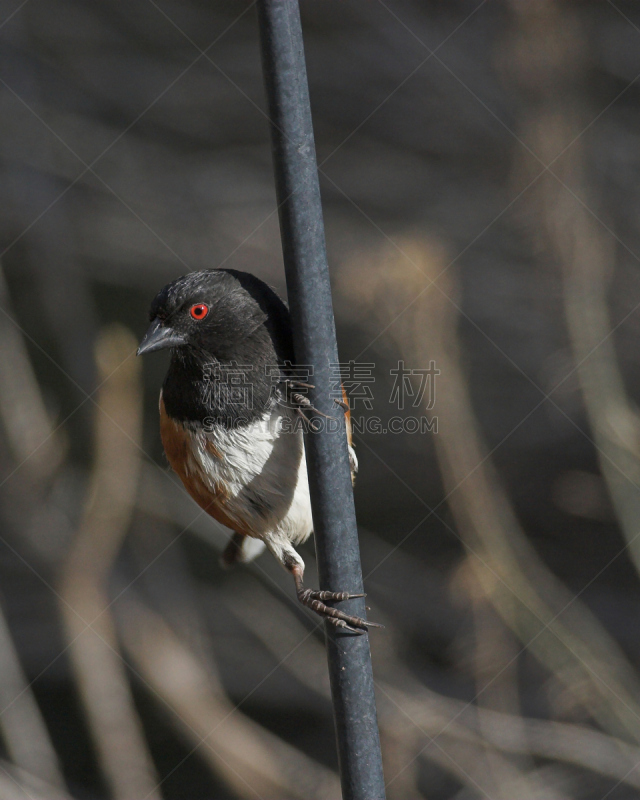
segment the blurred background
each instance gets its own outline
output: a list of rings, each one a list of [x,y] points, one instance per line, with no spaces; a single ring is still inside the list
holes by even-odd
[[[348,364],[360,473],[355,492],[370,616],[387,626],[371,638],[389,800],[623,799],[640,797],[640,277],[640,7],[629,1],[484,0],[301,0],[341,358]],[[222,266],[253,272],[285,294],[254,3],[213,0],[1,1],[0,18],[0,799],[338,799],[339,789],[322,628],[296,601],[290,577],[268,555],[230,573],[217,566],[229,533],[199,511],[168,468],[159,441],[157,399],[167,356],[133,357],[154,295],[165,283],[191,270]],[[302,547],[309,585],[316,585],[313,542]]]

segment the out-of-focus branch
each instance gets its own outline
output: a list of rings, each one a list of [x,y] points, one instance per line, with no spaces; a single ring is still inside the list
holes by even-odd
[[[57,471],[64,458],[67,446],[64,434],[54,428],[43,399],[21,331],[13,321],[13,312],[4,274],[0,264],[0,416],[14,460],[28,481],[32,493]],[[8,754],[18,767],[46,782],[52,787],[62,787],[64,783],[57,755],[39,708],[24,672],[4,613],[0,608],[0,726]]]
[[[142,413],[142,392],[139,363],[134,358],[136,343],[131,333],[119,325],[103,330],[96,347],[96,360],[101,382],[105,381],[98,395],[95,422],[95,459],[86,507],[77,537],[71,548],[61,581],[61,608],[70,645],[71,660],[103,772],[111,788],[115,800],[137,800],[141,797],[160,798],[155,772],[135,707],[123,662],[119,654],[115,626],[109,610],[108,576],[128,528],[137,489]]]
[[[258,581],[252,581],[250,587],[238,587],[230,593],[229,609],[238,617],[238,623],[246,627],[290,674],[305,687],[327,701],[327,716],[331,713],[330,705],[331,700],[329,680],[323,657],[324,649],[319,639],[311,635],[287,603],[280,602]],[[392,776],[399,776],[387,786],[387,795],[390,800],[419,796],[418,777],[419,761],[414,757],[424,741],[421,731],[409,718],[398,714],[392,708],[388,714],[390,704],[378,692],[378,702],[383,701],[379,711],[379,720],[385,775],[388,779]],[[386,640],[382,646],[387,654],[395,645]],[[313,563],[307,563],[308,568],[313,570]],[[381,685],[378,678],[375,685]]]
[[[477,746],[490,746],[505,753],[537,757],[567,763],[640,789],[640,749],[615,738],[583,726],[521,717],[476,706],[429,690],[417,681],[396,657],[393,644],[386,643],[373,652],[378,671],[395,680],[378,681],[382,734],[390,723],[398,730],[404,726],[403,736],[410,742],[412,754],[425,745],[425,735],[430,737],[443,735],[442,744],[445,748],[452,739],[472,742]],[[319,656],[322,652],[322,644],[313,637],[305,637],[305,627],[289,609],[256,584],[249,595],[237,590],[232,596],[232,607],[237,611],[238,617],[285,668],[310,690],[329,698],[329,692]],[[270,620],[273,627],[265,626],[264,617]],[[431,758],[433,747],[426,753]],[[380,608],[375,613],[380,617]]]
[[[384,749],[386,774],[391,775],[408,764],[425,742],[425,735],[436,736],[447,728],[441,743],[445,749],[453,738],[471,739],[479,746],[488,746],[519,756],[534,756],[567,763],[640,788],[640,779],[634,765],[640,761],[640,750],[617,739],[581,726],[530,719],[481,708],[430,691],[417,682],[394,656],[394,646],[387,639],[378,646],[372,642],[377,673],[388,676],[387,680],[377,682],[389,696],[379,693],[381,735],[385,743]],[[256,582],[249,595],[239,589],[231,593],[229,607],[238,614],[238,623],[246,626],[301,684],[328,700],[330,690],[322,656],[322,645],[313,637],[306,637],[306,628],[294,614]],[[417,795],[417,760],[414,766],[404,771],[401,778],[389,787],[389,795],[399,798]],[[429,747],[425,754],[449,772],[454,770],[450,759],[433,755],[434,747]],[[598,624],[585,609],[578,616],[586,615],[586,622],[578,622],[588,636]],[[147,512],[176,512],[176,502],[163,510],[161,504],[151,502],[150,495]],[[194,525],[205,539],[210,521],[205,518]],[[187,524],[192,518],[186,513],[173,521],[181,525]],[[246,567],[257,573],[269,564],[251,564]],[[385,638],[390,636],[395,626],[390,622]],[[149,492],[154,484],[154,476],[150,475]],[[368,262],[369,274],[373,277],[372,263]],[[557,601],[565,602],[566,591]],[[381,609],[376,609],[377,616],[381,618]]]
[[[384,308],[393,317],[399,315],[392,328],[406,362],[424,365],[434,360],[440,372],[437,397],[438,433],[434,438],[449,504],[481,585],[498,612],[522,642],[563,684],[566,691],[614,735],[640,740],[640,709],[636,699],[640,694],[637,678],[617,643],[590,612],[549,571],[529,543],[517,519],[481,439],[462,369],[456,330],[457,312],[454,304],[456,293],[450,270],[441,276],[447,263],[441,250],[418,238],[401,241],[400,251],[392,248],[368,260],[365,298],[370,300],[368,311]],[[428,288],[430,280],[437,280],[437,286]]]
[[[496,798],[493,769],[500,775],[505,796],[533,799],[542,798],[559,800],[565,796],[552,786],[542,784],[534,774],[520,770],[515,762],[505,757],[479,735],[470,736],[454,722],[455,709],[446,721],[438,714],[426,727],[422,724],[430,712],[423,702],[430,699],[431,693],[418,690],[415,696],[378,677],[375,684],[378,690],[379,720],[382,740],[385,744],[385,772],[389,797],[404,798],[418,795],[418,769],[421,757],[429,759],[464,782],[475,792],[479,786],[485,794]],[[234,593],[232,607],[237,611],[239,619],[285,667],[306,687],[329,699],[328,687],[320,671],[322,647],[317,639],[304,635],[304,627],[290,610],[276,600],[261,587],[256,585],[250,596],[245,593]],[[392,640],[374,646],[373,653],[378,671],[401,684],[408,679],[410,685],[416,685],[396,655],[396,643]],[[392,636],[393,624],[376,609],[377,617],[388,623],[386,637]]]
[[[475,680],[478,707],[506,712],[516,721],[520,719],[520,705],[518,693],[518,658],[520,646],[518,640],[499,617],[478,581],[473,567],[468,556],[459,569],[455,581],[456,587],[462,589],[464,595],[469,598],[474,622],[473,649],[471,657]],[[493,781],[492,797],[508,800],[514,795],[513,780],[504,768],[503,761],[495,758],[491,749],[487,747],[486,758],[489,772]],[[486,717],[478,716],[480,732],[484,735]],[[523,772],[533,772],[533,764],[528,760],[522,766]],[[524,726],[522,724],[519,733],[521,742],[525,742]]]
[[[56,752],[28,681],[24,673],[3,611],[0,608],[0,726],[8,754],[17,767],[21,768],[53,786],[62,787],[64,783]]]
[[[10,299],[3,272],[0,265],[0,415],[14,459],[35,479],[44,480],[55,472],[63,460],[67,445],[64,435],[59,429],[55,431],[43,400],[39,385],[34,373],[22,333],[13,321]]]
[[[218,679],[157,615],[136,599],[135,590],[131,589],[119,601],[119,621],[125,645],[141,675],[169,711],[191,747],[221,776],[239,797],[255,799],[256,795],[265,798],[299,798],[303,800],[333,800],[340,795],[339,781],[336,775],[248,718],[231,703]]]
[[[406,707],[426,731],[434,735],[447,726],[446,735],[474,740],[478,737],[488,744],[506,753],[533,756],[574,765],[582,769],[607,777],[640,790],[640,749],[608,735],[579,725],[527,718],[520,718],[487,709],[479,709],[464,702],[441,696],[420,686],[413,694],[389,688],[390,695],[401,708]]]
[[[608,280],[605,274],[615,257],[609,238],[583,208],[571,200],[572,210],[566,209],[565,223],[559,226],[556,219],[549,218],[549,230],[562,260],[565,290],[565,311],[585,405],[598,454],[600,468],[606,483],[635,568],[640,572],[640,415],[627,396],[618,364],[606,301]],[[547,214],[553,210],[547,207]]]
[[[590,634],[582,637],[571,624],[578,608],[573,598],[546,568],[526,539],[481,441],[464,378],[461,371],[455,328],[456,310],[438,290],[427,293],[424,310],[428,325],[414,316],[414,340],[419,347],[422,340],[421,361],[428,354],[435,359],[442,372],[438,402],[440,430],[436,443],[451,507],[459,530],[473,555],[472,561],[482,585],[499,612],[528,648],[552,671],[605,728],[615,734],[640,739],[640,708],[637,703],[638,689],[637,681],[619,647],[585,608],[579,607],[581,630]],[[560,615],[567,605],[572,605],[573,614]]]
[[[533,98],[532,106],[535,111],[522,122],[522,134],[542,161],[549,164],[566,146],[568,151],[552,168],[557,177],[546,177],[529,196],[535,216],[542,224],[538,231],[562,269],[566,319],[589,422],[602,472],[635,567],[640,573],[640,414],[627,395],[617,359],[613,329],[607,305],[607,292],[615,261],[615,241],[612,235],[596,217],[603,214],[586,177],[585,149],[582,131],[593,115],[585,113],[588,76],[586,65],[589,52],[576,10],[548,0],[544,3],[513,3],[514,39],[527,45],[529,56],[526,70],[509,70],[509,79]],[[561,47],[540,51],[549,30],[562,30]],[[547,74],[553,69],[554,92],[544,92],[540,75]]]
[[[233,706],[216,670],[216,642],[210,637],[199,594],[193,593],[192,578],[184,573],[180,558],[172,557],[144,573],[145,603],[139,598],[135,589],[130,588],[117,604],[118,622],[125,644],[141,678],[153,692],[197,757],[206,761],[217,776],[222,777],[240,797],[287,797],[332,798],[340,793],[338,777],[282,741]],[[197,512],[180,487],[176,487],[176,494],[167,498],[165,480],[156,470],[150,470],[143,480],[137,502],[150,514],[171,520],[182,528],[192,523]],[[207,515],[203,515],[188,529],[202,536],[208,544],[222,551],[230,534]],[[147,536],[136,538],[133,547],[145,564],[154,559]],[[326,662],[321,653],[317,673],[328,689]],[[287,577],[276,562],[272,562],[276,576]],[[247,567],[260,572],[263,568],[254,562]],[[163,549],[162,538],[153,548]],[[148,606],[149,601],[154,604],[154,612]]]
[[[389,623],[385,641],[378,647],[372,642],[377,673],[387,675],[387,680],[376,682],[384,691],[379,693],[381,735],[385,743],[386,770],[388,775],[395,774],[410,762],[421,747],[428,743],[426,736],[437,736],[446,728],[440,743],[445,750],[456,738],[473,742],[470,758],[478,756],[478,747],[489,747],[519,756],[534,756],[567,763],[640,788],[640,780],[634,766],[640,759],[640,750],[604,734],[576,725],[521,718],[514,715],[477,707],[430,691],[417,682],[394,655],[394,645],[387,641],[395,626]],[[305,637],[307,630],[294,613],[275,599],[257,581],[248,594],[239,588],[230,595],[229,608],[238,613],[238,623],[247,627],[301,684],[329,700],[328,681],[322,658],[322,645],[313,637]],[[417,795],[416,759],[389,788],[389,794],[399,798]],[[459,768],[441,753],[437,756],[432,745],[424,755],[460,778]],[[173,502],[164,510],[150,495],[145,510],[156,513],[176,512],[179,504]],[[204,517],[193,525],[205,539],[211,522]],[[590,636],[591,624],[597,625],[585,609],[586,622],[580,624]],[[259,574],[269,563],[251,564],[246,567]],[[185,526],[193,517],[186,513],[173,521]],[[370,260],[366,268],[375,283],[376,273]],[[464,768],[467,763],[459,750],[455,757]],[[155,483],[155,475],[149,475],[149,492]],[[389,261],[386,257],[382,263],[387,270]],[[381,618],[381,609],[376,609],[377,616]],[[537,782],[534,774],[528,779]]]
[[[71,796],[59,787],[45,781],[26,770],[4,761],[0,761],[0,797],[4,800],[71,800]]]

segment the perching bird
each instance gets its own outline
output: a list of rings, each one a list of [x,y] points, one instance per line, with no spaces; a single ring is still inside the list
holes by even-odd
[[[233,270],[212,269],[188,274],[163,287],[150,306],[150,326],[138,349],[138,355],[170,347],[172,355],[159,400],[161,438],[168,461],[197,505],[234,532],[221,560],[227,565],[251,560],[266,547],[293,576],[299,600],[338,627],[358,634],[374,624],[325,604],[361,596],[342,592],[312,591],[303,587],[304,562],[293,547],[308,539],[313,529],[307,473],[300,416],[312,407],[304,392],[310,385],[297,379],[288,308],[270,287],[253,275]],[[350,424],[347,417],[352,475],[357,471],[357,461],[351,445]]]

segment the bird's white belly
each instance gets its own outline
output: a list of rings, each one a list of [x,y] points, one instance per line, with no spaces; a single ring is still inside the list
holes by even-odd
[[[246,426],[229,429],[216,426],[191,431],[191,445],[187,468],[196,470],[215,492],[222,485],[227,496],[223,506],[229,517],[258,538],[262,539],[274,533],[284,534],[293,545],[308,539],[313,529],[302,431],[284,432],[282,423],[294,420],[293,412],[278,405],[262,418]]]

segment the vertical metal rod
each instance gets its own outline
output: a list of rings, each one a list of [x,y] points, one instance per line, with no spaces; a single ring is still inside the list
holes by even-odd
[[[331,365],[337,365],[338,358],[318,175],[298,0],[257,0],[264,75],[270,117],[276,187],[285,268],[297,364],[314,367],[309,398],[318,410],[341,421],[331,428],[329,419],[316,417],[325,430],[307,434],[305,442],[321,589],[362,593],[362,574],[345,430],[340,407],[333,402]],[[326,624],[328,658],[343,796],[344,800],[384,800],[385,794],[368,635],[345,634]],[[348,613],[365,616],[364,599],[354,599],[339,605]]]

